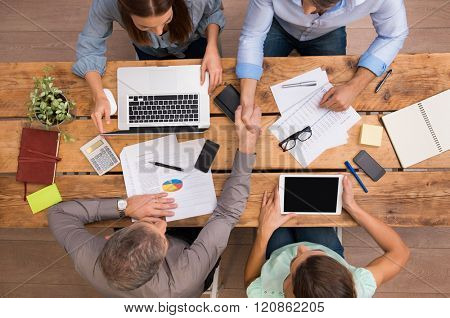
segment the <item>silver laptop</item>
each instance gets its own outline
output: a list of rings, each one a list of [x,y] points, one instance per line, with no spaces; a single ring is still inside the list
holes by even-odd
[[[117,69],[118,89],[118,126],[120,131],[142,131],[146,128],[159,128],[172,127],[176,129],[188,128],[188,131],[204,130],[210,127],[210,101],[208,93],[209,80],[208,75],[204,84],[200,86],[200,65],[186,66],[148,67],[122,67]]]

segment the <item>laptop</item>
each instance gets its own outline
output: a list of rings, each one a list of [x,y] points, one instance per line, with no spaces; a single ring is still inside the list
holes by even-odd
[[[140,67],[122,67],[117,69],[118,89],[118,131],[107,134],[154,133],[204,132],[210,125],[210,99],[208,93],[209,77],[207,76],[204,84],[200,86],[200,65],[186,66]]]

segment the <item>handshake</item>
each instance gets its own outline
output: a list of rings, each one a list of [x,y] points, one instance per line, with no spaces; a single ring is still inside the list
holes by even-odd
[[[174,215],[173,209],[177,208],[177,205],[173,198],[168,198],[166,193],[160,193],[156,194],[151,194],[139,195],[128,198],[127,201],[128,206],[125,211],[125,215],[135,219],[146,221],[144,222],[154,223],[165,217]],[[248,110],[245,115],[245,119],[243,119],[243,115],[242,106],[239,106],[235,113],[235,128],[238,140],[239,151],[246,154],[252,154],[256,152],[256,144],[261,131],[261,110],[258,106]]]
[[[238,140],[239,144],[239,151],[243,153],[251,154],[256,152],[256,144],[261,131],[261,111],[260,107],[249,108],[245,109],[245,119],[243,113],[243,107],[242,105],[237,108],[235,115],[235,127]]]

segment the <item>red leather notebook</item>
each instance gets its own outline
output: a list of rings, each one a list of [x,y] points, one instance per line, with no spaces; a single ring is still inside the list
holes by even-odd
[[[34,129],[30,128],[23,128],[22,132],[18,162],[18,167],[16,176],[16,180],[25,183],[25,194],[26,192],[26,184],[28,183],[49,185],[54,182],[56,171],[56,163],[61,159],[57,157],[59,146],[59,132]]]

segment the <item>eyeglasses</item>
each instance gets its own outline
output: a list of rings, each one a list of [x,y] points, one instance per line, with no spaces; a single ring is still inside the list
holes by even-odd
[[[297,145],[297,141],[303,142],[309,139],[312,135],[312,130],[310,126],[308,126],[303,129],[293,134],[284,140],[279,143],[279,145],[282,149],[284,152],[288,151],[292,149]]]

